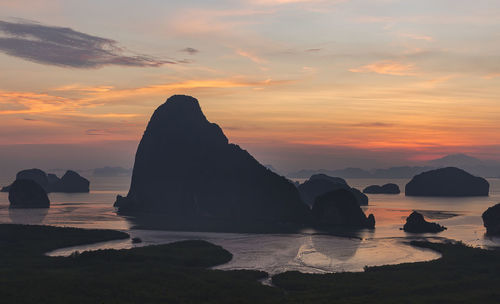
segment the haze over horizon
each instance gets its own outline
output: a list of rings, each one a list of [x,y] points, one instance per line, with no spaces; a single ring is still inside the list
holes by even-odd
[[[277,0],[207,1],[69,1],[0,1],[0,168],[8,174],[29,167],[82,169],[106,166],[132,167],[136,148],[152,112],[172,94],[188,94],[197,98],[209,120],[220,125],[229,139],[248,151],[264,164],[271,164],[279,170],[290,171],[303,169],[378,168],[402,165],[414,165],[450,154],[463,153],[483,159],[500,160],[498,121],[500,114],[500,62],[499,57],[500,3],[492,1],[408,1],[386,0],[365,1]]]

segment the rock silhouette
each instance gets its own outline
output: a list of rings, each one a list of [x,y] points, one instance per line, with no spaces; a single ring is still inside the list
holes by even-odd
[[[47,174],[43,171],[39,169],[33,168],[35,169],[28,169],[20,171],[16,174],[16,180],[20,179],[31,180],[35,181],[38,184],[46,191],[48,191],[49,187],[49,183],[47,178]],[[4,192],[9,192],[10,186],[4,186],[1,191]]]
[[[48,174],[47,175],[47,180],[49,185],[54,185],[60,182],[60,178],[57,175],[50,173]]]
[[[126,197],[118,196],[115,204],[120,214],[162,214],[166,221],[180,221],[196,219],[198,224],[207,220],[217,221],[237,225],[258,225],[262,222],[303,224],[310,222],[310,209],[302,202],[295,186],[287,179],[274,173],[262,165],[247,152],[234,144],[230,144],[219,126],[208,121],[202,112],[197,99],[183,95],[174,95],[156,109],[150,120],[138,147],[135,160],[130,190]]]
[[[487,209],[482,215],[483,222],[486,229],[488,235],[500,235],[500,204],[498,204],[494,206]]]
[[[356,199],[359,205],[368,205],[368,197],[355,188],[351,188],[344,179],[337,177],[333,177],[323,174],[316,174],[311,176],[308,180],[298,186],[301,197],[304,202],[312,206],[314,202],[317,197],[326,193],[332,191],[340,189],[344,189],[352,192]]]
[[[348,227],[371,228],[375,228],[375,217],[371,214],[367,217],[360,207],[353,193],[345,189],[338,189],[319,196],[315,201],[312,210],[312,212],[315,224],[319,227],[337,227],[341,226]]]
[[[50,203],[46,191],[36,182],[32,180],[28,179],[18,179],[10,186],[9,193],[10,208],[50,208]]]
[[[363,193],[374,194],[399,194],[400,190],[398,185],[391,183],[389,183],[382,186],[377,185],[373,185],[366,187],[363,191]]]
[[[342,184],[346,186],[348,186],[347,182],[343,178],[339,177],[333,177],[325,174],[321,174],[315,174],[310,177],[309,180],[327,180],[333,182],[337,184]]]
[[[61,179],[54,174],[50,173],[48,174],[42,170],[34,168],[20,171],[16,175],[16,180],[33,180],[39,185],[48,193],[55,192],[72,193],[89,192],[89,188],[90,182],[86,179],[80,176],[77,172],[70,170],[67,171]],[[2,187],[2,192],[8,192],[11,186]]]
[[[406,222],[403,228],[404,231],[414,233],[435,233],[443,231],[447,229],[447,228],[436,223],[428,222],[424,219],[423,215],[415,211],[407,217]]]
[[[474,176],[461,169],[452,167],[449,167],[428,171],[415,176],[405,187],[405,194],[408,196],[454,196],[458,197],[467,196],[488,196],[489,192],[489,183],[483,178]]]
[[[89,188],[90,182],[86,179],[81,176],[76,172],[71,170],[68,170],[59,181],[54,184],[52,192],[78,193],[81,192],[89,192]]]

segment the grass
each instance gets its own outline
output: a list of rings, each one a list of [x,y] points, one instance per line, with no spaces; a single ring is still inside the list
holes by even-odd
[[[213,266],[228,262],[233,256],[223,248],[204,241],[185,241],[171,244],[143,247],[126,250],[102,250],[77,254],[67,257],[47,257],[43,253],[57,248],[129,237],[125,233],[108,230],[90,230],[41,226],[0,225],[0,303],[7,303],[498,303],[500,296],[500,252],[471,248],[461,244],[443,244],[413,241],[413,245],[427,248],[441,252],[443,257],[437,261],[368,268],[362,273],[344,273],[319,275],[289,272],[273,276],[272,281],[276,287],[263,286],[257,281],[266,278],[267,274],[259,271],[229,271],[211,270]]]

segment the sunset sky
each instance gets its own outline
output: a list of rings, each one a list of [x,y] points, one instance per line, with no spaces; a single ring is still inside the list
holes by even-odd
[[[28,167],[85,169],[103,166],[132,166],[135,149],[152,112],[172,94],[187,94],[197,97],[208,119],[219,124],[230,140],[248,150],[260,161],[285,172],[304,168],[385,167],[393,165],[412,164],[453,153],[465,153],[485,159],[500,160],[500,1],[438,0],[344,0],[332,1],[310,0],[172,1],[148,0],[138,1],[0,0],[0,170],[13,172]]]

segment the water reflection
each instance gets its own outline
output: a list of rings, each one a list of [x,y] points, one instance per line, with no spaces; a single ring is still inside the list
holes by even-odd
[[[49,211],[49,208],[8,208],[8,212],[9,216],[11,222],[15,224],[40,224],[43,222]]]
[[[350,238],[348,244],[347,242],[343,244],[344,246],[340,248],[335,246],[338,245],[338,241],[330,236],[318,235],[313,235],[311,238],[311,242],[316,251],[321,254],[333,260],[346,261],[352,258],[356,253],[358,249],[361,244],[361,239],[355,238]]]

